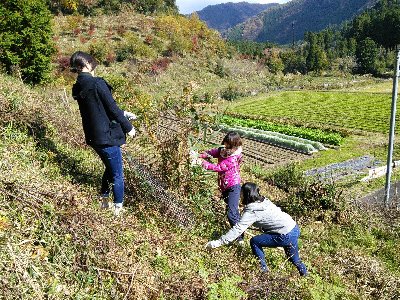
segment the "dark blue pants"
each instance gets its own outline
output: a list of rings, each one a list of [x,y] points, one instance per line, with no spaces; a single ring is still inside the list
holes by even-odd
[[[102,180],[101,193],[106,196],[110,193],[110,183],[112,186],[112,190],[114,198],[114,203],[122,203],[124,195],[124,180],[123,171],[122,154],[120,146],[93,146],[93,148],[100,157],[105,166],[105,170],[103,174]]]
[[[240,219],[239,204],[240,198],[241,186],[242,185],[238,184],[233,186],[222,192],[222,198],[226,204],[226,211],[229,223],[232,227],[237,223],[238,223]],[[242,233],[241,237],[245,236]]]
[[[265,271],[269,270],[268,269],[265,260],[265,255],[263,251],[262,247],[283,247],[285,251],[287,257],[290,262],[295,265],[299,272],[302,276],[307,274],[306,266],[302,262],[299,255],[298,248],[298,239],[300,235],[300,230],[297,224],[289,233],[285,235],[279,234],[262,234],[251,238],[250,243],[251,249],[252,247],[253,254],[259,258],[261,264],[261,268]]]

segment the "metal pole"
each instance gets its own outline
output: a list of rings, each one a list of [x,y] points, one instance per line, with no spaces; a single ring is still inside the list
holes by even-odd
[[[396,67],[393,80],[393,89],[392,94],[391,113],[390,123],[389,144],[388,150],[387,167],[386,177],[385,194],[385,198],[384,203],[385,207],[388,207],[390,203],[390,181],[392,170],[393,143],[394,143],[395,120],[396,114],[396,107],[398,88],[399,67],[400,61],[400,51],[398,51],[396,63]]]
[[[294,40],[294,21],[292,21],[292,47],[294,48],[295,41]]]

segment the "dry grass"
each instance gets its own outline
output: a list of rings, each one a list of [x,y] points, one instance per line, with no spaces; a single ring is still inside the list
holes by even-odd
[[[204,244],[227,230],[224,206],[216,192],[216,180],[199,174],[203,189],[198,189],[199,181],[192,182],[192,189],[182,189],[187,197],[183,203],[193,211],[196,225],[189,230],[175,225],[153,197],[135,193],[135,178],[127,167],[127,209],[122,218],[114,218],[110,212],[98,209],[97,189],[102,171],[98,157],[84,145],[77,106],[68,96],[73,77],[64,75],[56,80],[52,86],[29,88],[17,80],[0,75],[0,109],[2,116],[0,123],[0,272],[0,299],[206,299],[217,294],[224,299],[395,299],[399,296],[398,217],[388,217],[351,207],[342,212],[343,218],[335,222],[299,220],[302,233],[300,249],[302,258],[310,269],[309,278],[300,278],[279,249],[266,249],[271,274],[259,275],[258,264],[247,245],[242,249],[235,244],[212,251],[204,250]],[[160,88],[160,99],[172,101],[174,105],[184,104],[185,94],[182,82],[196,81],[200,92],[207,91],[209,81],[217,79],[218,86],[210,86],[211,92],[237,78],[245,91],[261,88],[266,76],[260,69],[260,77],[251,81],[257,66],[245,70],[247,62],[223,61],[233,74],[228,80],[216,78],[213,72],[203,71],[208,61],[188,56],[174,60],[166,71],[156,78],[142,73],[137,84],[148,84],[147,91],[152,93]],[[94,21],[96,29],[94,36],[106,32],[107,24],[116,29],[121,25],[138,29],[145,33],[152,21],[151,17],[131,19],[128,11],[124,18],[99,17],[95,20],[72,17],[59,17],[59,28],[89,28]],[[260,184],[263,192],[277,202],[286,196],[284,192],[265,183],[251,171],[243,173],[244,180],[251,180]],[[59,31],[62,53],[72,52],[82,46],[73,33],[63,34]],[[149,104],[147,113],[140,116],[150,124],[163,101],[145,102],[146,97],[141,95],[134,104]],[[115,64],[115,69],[99,68],[105,74],[120,70],[133,70],[128,76],[140,74],[137,65],[123,66]],[[169,82],[174,90],[167,98]],[[232,295],[240,289],[242,297]],[[246,239],[257,232],[250,230]],[[172,160],[178,158],[168,151]],[[291,79],[290,84],[300,79]]]

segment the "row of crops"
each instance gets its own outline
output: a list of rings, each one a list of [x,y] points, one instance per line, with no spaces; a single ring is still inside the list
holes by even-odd
[[[243,137],[260,141],[281,147],[304,153],[311,154],[321,150],[325,150],[326,149],[322,143],[293,136],[291,136],[275,132],[257,129],[246,127],[236,126],[232,126],[221,124],[220,123],[219,128],[224,131],[236,131]]]
[[[280,133],[287,135],[315,141],[326,144],[332,145],[339,146],[343,139],[343,137],[338,133],[332,132],[328,132],[318,129],[309,128],[305,127],[299,127],[291,125],[276,124],[269,122],[261,120],[246,119],[240,118],[224,115],[220,120],[221,123],[228,125],[233,127],[238,126],[249,128],[259,129],[265,131],[270,131]]]

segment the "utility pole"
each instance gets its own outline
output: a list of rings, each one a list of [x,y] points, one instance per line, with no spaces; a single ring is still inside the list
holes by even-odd
[[[294,21],[292,21],[292,47],[294,48],[295,41],[294,40]]]
[[[398,88],[399,67],[400,61],[400,51],[398,51],[396,63],[396,68],[394,73],[393,84],[392,96],[391,111],[390,125],[389,140],[388,150],[387,167],[386,178],[385,191],[385,195],[384,204],[387,209],[390,204],[390,179],[392,171],[393,163],[392,164],[393,150],[394,139],[395,127],[396,107]],[[396,46],[396,50],[398,50],[397,48]]]

